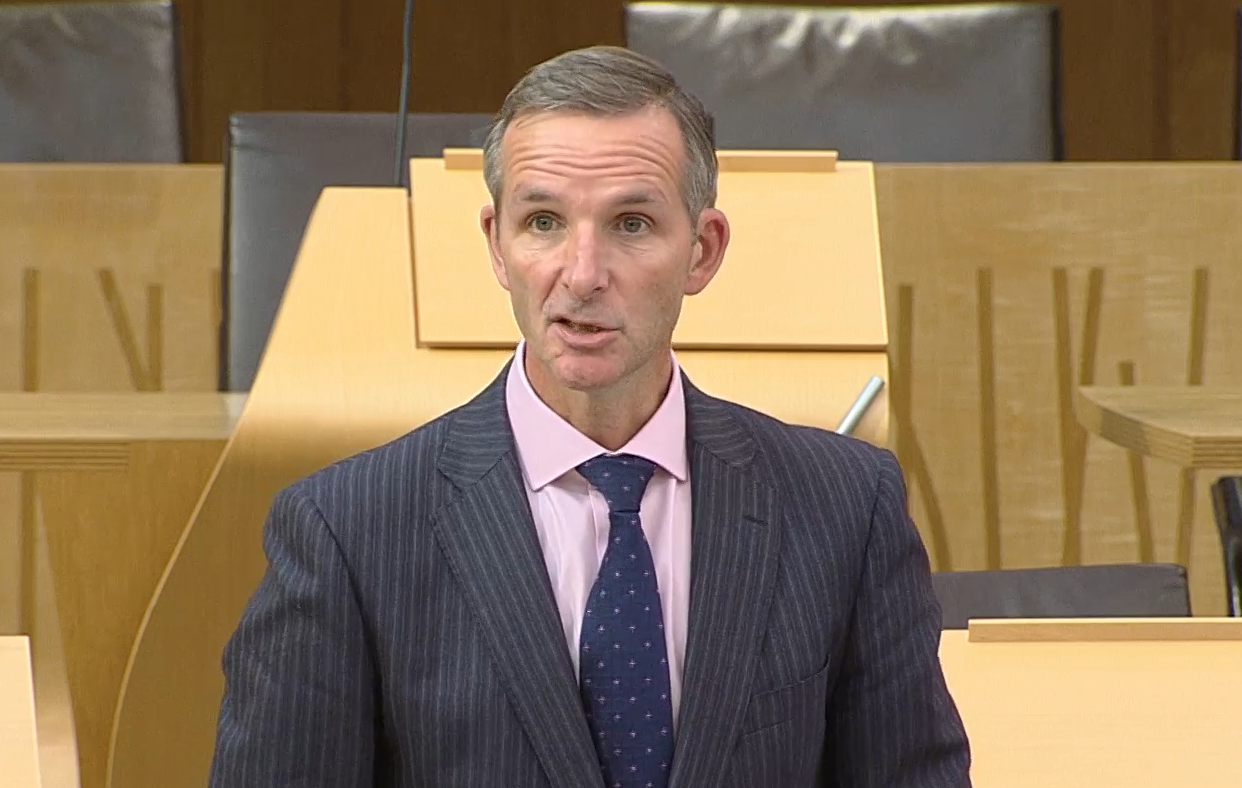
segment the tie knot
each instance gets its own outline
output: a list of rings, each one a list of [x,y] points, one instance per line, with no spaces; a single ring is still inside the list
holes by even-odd
[[[651,461],[634,455],[623,454],[619,455],[600,455],[578,466],[577,470],[603,495],[607,502],[611,513],[638,513],[645,488],[654,474],[655,466]]]

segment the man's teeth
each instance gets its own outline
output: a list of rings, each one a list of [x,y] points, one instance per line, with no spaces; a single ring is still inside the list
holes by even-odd
[[[565,321],[568,326],[575,331],[587,333],[598,333],[601,329],[594,326],[576,323],[572,321]]]

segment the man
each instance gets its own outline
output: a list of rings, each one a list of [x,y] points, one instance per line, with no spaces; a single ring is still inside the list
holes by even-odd
[[[536,66],[508,95],[485,145],[485,175],[493,200],[480,214],[495,276],[508,293],[524,340],[494,383],[466,405],[389,444],[332,466],[282,491],[274,501],[263,539],[271,565],[224,654],[226,683],[211,783],[215,788],[459,786],[667,788],[968,785],[969,746],[937,661],[940,622],[925,551],[906,513],[902,473],[889,452],[826,431],[789,425],[699,392],[679,370],[670,343],[683,298],[707,288],[722,262],[729,239],[729,222],[715,204],[716,166],[710,116],[657,65],[623,49],[591,47]]]

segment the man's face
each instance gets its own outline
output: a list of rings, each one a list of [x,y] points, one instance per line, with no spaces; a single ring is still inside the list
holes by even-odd
[[[519,118],[507,128],[502,144],[503,190],[497,206],[486,206],[480,214],[497,280],[510,294],[516,321],[527,342],[527,371],[536,387],[587,392],[618,392],[668,370],[668,355],[683,296],[701,292],[718,270],[729,235],[724,214],[711,208],[691,222],[679,189],[685,165],[684,145],[676,119],[666,109],[654,107],[623,116],[602,117],[565,113],[538,113]]]

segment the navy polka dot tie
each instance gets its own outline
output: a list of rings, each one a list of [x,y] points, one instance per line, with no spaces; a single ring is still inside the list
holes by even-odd
[[[609,788],[667,788],[674,747],[671,695],[662,610],[653,559],[640,522],[640,499],[656,468],[650,461],[631,455],[601,455],[578,467],[578,471],[602,494],[609,504],[610,536],[600,570],[587,602],[580,641],[580,685],[587,717],[606,783]]]

